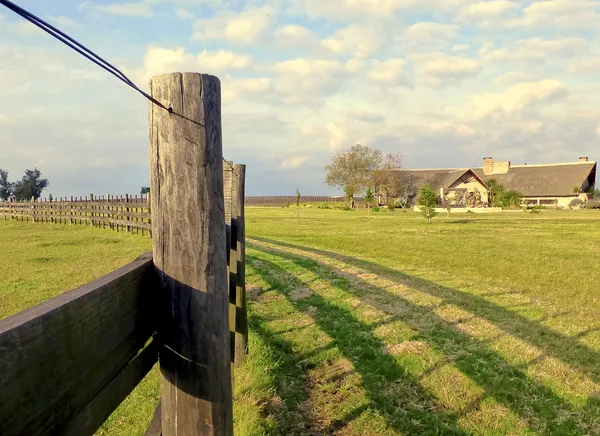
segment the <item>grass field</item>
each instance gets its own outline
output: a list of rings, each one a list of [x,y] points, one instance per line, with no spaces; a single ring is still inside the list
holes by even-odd
[[[413,212],[377,212],[368,220],[365,211],[340,211],[303,208],[298,219],[294,208],[247,208],[248,255],[247,270],[250,323],[250,356],[236,374],[235,405],[236,434],[242,435],[531,434],[559,435],[600,434],[600,256],[600,214],[592,212],[545,212],[540,214],[462,215],[435,218],[430,225]],[[0,222],[1,265],[10,265],[0,271],[0,318],[111,270],[149,248],[150,239],[76,226]],[[98,434],[142,435],[158,394],[157,372],[153,372],[101,429]]]

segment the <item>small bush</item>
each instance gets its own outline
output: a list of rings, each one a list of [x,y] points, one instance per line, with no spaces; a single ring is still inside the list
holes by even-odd
[[[600,209],[600,200],[595,199],[591,199],[593,200],[589,200],[585,205],[585,208],[588,209]]]
[[[583,204],[583,201],[581,199],[577,198],[574,199],[569,202],[569,206],[570,208],[579,207]]]
[[[378,206],[374,206],[376,207],[372,207],[371,210],[374,212],[378,212],[380,211],[380,207]]]
[[[469,214],[474,214],[474,212],[470,210],[467,210],[466,213]]]
[[[342,210],[347,211],[353,211],[354,209],[349,206],[344,206]]]
[[[544,208],[544,207],[539,205],[535,205],[530,209],[531,213],[536,214],[540,213]]]

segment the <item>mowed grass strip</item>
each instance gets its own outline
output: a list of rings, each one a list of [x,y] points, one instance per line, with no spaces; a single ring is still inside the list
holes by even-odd
[[[363,211],[346,212],[302,209],[299,220],[292,209],[247,209],[250,238],[248,268],[251,320],[261,328],[251,331],[256,344],[240,373],[254,368],[254,354],[273,356],[270,361],[286,379],[299,381],[293,396],[284,396],[275,376],[243,401],[236,397],[238,425],[242,430],[247,422],[252,434],[600,434],[600,345],[596,312],[600,309],[597,295],[600,215],[587,212],[544,212],[540,214],[463,215],[437,218],[428,226],[420,216],[409,212],[379,213],[368,221]],[[314,384],[314,373],[329,375]],[[236,383],[238,392],[245,390],[243,378]],[[244,420],[251,409],[254,420]]]
[[[247,208],[250,353],[244,365],[235,372],[235,432],[244,435],[520,434],[600,434],[600,371],[599,270],[600,214],[593,212],[545,212],[535,215],[521,213],[439,216],[429,226],[414,212],[377,212],[368,220],[365,211],[343,211],[302,208],[298,219],[294,208]],[[114,270],[150,248],[150,239],[82,226],[0,222],[0,243],[12,249],[1,253],[3,265],[12,265],[0,272],[1,307],[13,306],[3,317]],[[159,375],[156,368],[97,433],[105,435],[142,435],[159,396]],[[28,252],[11,255],[15,247]]]

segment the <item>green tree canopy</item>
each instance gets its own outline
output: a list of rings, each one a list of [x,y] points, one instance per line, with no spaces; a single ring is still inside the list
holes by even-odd
[[[428,223],[430,223],[432,218],[437,215],[435,208],[438,202],[438,198],[436,192],[429,186],[425,186],[419,190],[417,200],[417,204],[421,207],[421,211],[427,220]]]
[[[43,190],[49,185],[48,180],[41,177],[41,173],[39,169],[35,168],[34,170],[27,169],[21,180],[14,183],[12,189],[13,189],[13,193],[17,200],[27,200],[32,198],[32,197],[36,199],[40,197]]]
[[[9,182],[8,177],[8,172],[2,169],[0,169],[0,200],[5,201],[9,199],[12,194],[12,184]]]
[[[325,180],[326,184],[344,189],[346,197],[350,198],[356,194],[363,191],[369,186],[372,179],[373,172],[381,167],[382,161],[382,151],[358,144],[353,146],[348,150],[338,153],[333,156],[330,164],[325,167],[327,174]]]

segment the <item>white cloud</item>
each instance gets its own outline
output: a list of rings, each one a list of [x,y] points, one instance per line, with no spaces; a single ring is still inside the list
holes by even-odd
[[[600,28],[600,16],[597,10],[597,2],[589,0],[546,0],[542,1],[537,1],[532,3],[524,9],[521,17],[509,20],[504,25],[511,27],[542,28],[581,29],[587,27],[591,27]]]
[[[311,30],[303,26],[294,24],[288,24],[284,25],[281,25],[275,29],[274,34],[275,42],[279,45],[292,50],[298,50],[305,53],[309,52],[317,54],[325,52],[317,35]]]
[[[304,0],[291,0],[296,10],[310,16],[321,17],[338,20],[357,19],[363,19],[366,17],[370,17],[387,20],[394,17],[397,12],[402,11],[450,11],[465,3],[468,0],[432,0],[425,2],[418,0]]]
[[[509,85],[521,82],[531,82],[540,79],[538,74],[526,71],[509,71],[499,75],[494,78],[494,83],[500,85]]]
[[[413,39],[415,43],[420,43],[427,42],[430,40],[445,40],[447,41],[458,37],[459,26],[454,24],[445,24],[433,22],[420,22],[412,25],[407,28],[404,34],[404,38]]]
[[[133,2],[131,3],[117,3],[105,5],[94,5],[94,9],[97,11],[109,14],[149,18],[153,17],[155,14],[154,10],[150,4],[143,2]]]
[[[470,48],[471,47],[467,44],[456,44],[452,46],[451,51],[451,52],[456,53],[461,53],[469,50]]]
[[[280,164],[279,168],[296,168],[307,162],[310,158],[307,156],[295,156],[286,159]]]
[[[432,52],[434,53],[420,54],[411,56],[411,60],[414,65],[416,74],[427,81],[434,83],[440,83],[441,80],[453,81],[476,75],[480,71],[481,67],[479,62],[472,59],[461,57],[448,55],[442,52]]]
[[[177,18],[183,21],[190,20],[195,18],[195,14],[186,9],[182,8],[176,8],[175,10],[175,14]]]
[[[247,9],[241,12],[225,11],[218,12],[213,18],[196,20],[194,24],[194,31],[192,35],[192,39],[205,40],[223,40],[232,43],[243,45],[250,45],[254,44],[271,30],[275,21],[275,10],[270,6],[263,6],[261,7]]]
[[[471,22],[478,22],[481,24],[482,21],[490,22],[489,21],[503,16],[508,12],[518,10],[520,6],[516,2],[505,0],[493,0],[489,1],[481,1],[469,4],[462,9],[459,14],[459,19]]]
[[[142,83],[147,83],[152,76],[177,71],[195,71],[205,73],[220,73],[232,70],[246,68],[251,64],[251,58],[246,55],[239,55],[228,50],[211,51],[205,50],[195,55],[187,52],[181,47],[174,49],[150,46],[147,50],[143,63],[143,70],[137,73]]]
[[[490,115],[499,114],[512,115],[534,106],[539,109],[540,105],[547,105],[565,98],[568,94],[567,88],[560,81],[549,79],[545,79],[535,82],[525,82],[516,84],[501,93],[487,93],[473,96],[470,100],[471,108],[471,114],[475,119],[480,118]]]
[[[339,89],[344,78],[348,77],[353,69],[358,67],[355,63],[349,63],[345,65],[333,60],[310,59],[306,58],[298,58],[277,63],[272,69],[279,75],[275,80],[275,90],[281,93],[285,103],[293,104],[324,99],[329,95],[335,94]]]
[[[252,96],[261,93],[265,93],[271,89],[271,81],[267,78],[252,78],[236,79],[227,77],[222,80],[222,97],[223,105],[239,99],[241,99],[247,96]]]
[[[386,61],[372,60],[372,67],[368,72],[368,78],[376,82],[388,85],[397,84],[404,79],[404,60],[400,59],[387,59]]]
[[[49,17],[48,20],[63,28],[81,28],[81,25],[75,21],[65,16],[57,16],[53,17]]]
[[[337,31],[333,36],[322,40],[322,44],[335,53],[342,54],[349,54],[356,57],[363,58],[371,56],[376,53],[380,46],[381,42],[380,31],[372,28],[360,25],[351,25]]]
[[[502,48],[494,49],[491,43],[483,46],[480,50],[480,54],[482,62],[504,62],[511,63],[520,62],[524,64],[535,64],[557,62],[563,67],[566,65],[566,59],[585,52],[589,49],[589,45],[587,41],[581,38],[571,37],[559,39],[545,39],[538,37],[533,38],[517,40]]]

